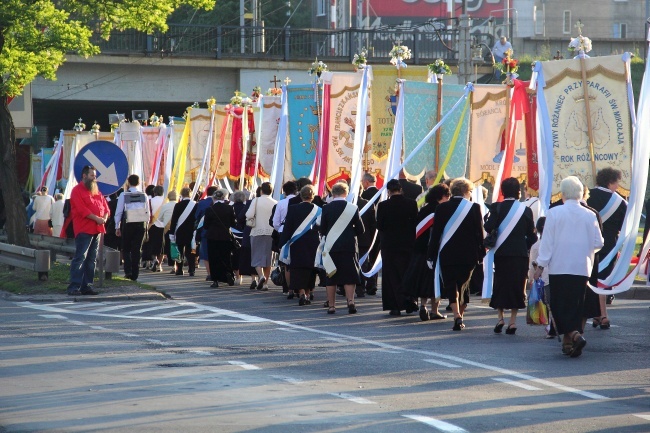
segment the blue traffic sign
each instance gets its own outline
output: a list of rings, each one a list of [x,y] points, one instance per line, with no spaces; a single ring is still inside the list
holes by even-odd
[[[100,140],[91,142],[82,148],[77,154],[74,161],[74,174],[78,182],[81,182],[83,167],[89,165],[95,167],[97,174],[96,180],[100,191],[103,195],[107,196],[119,190],[124,184],[128,176],[128,162],[125,154],[120,148],[111,142]]]

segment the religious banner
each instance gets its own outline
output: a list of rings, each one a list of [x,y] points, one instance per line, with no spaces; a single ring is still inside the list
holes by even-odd
[[[454,112],[440,128],[440,142],[439,167],[435,167],[436,153],[436,138],[435,133],[429,141],[405,167],[407,176],[419,179],[429,170],[437,170],[442,168],[448,177],[462,177],[466,175],[469,122],[469,110],[458,109]],[[404,86],[404,106],[405,114],[404,135],[405,155],[409,154],[433,128],[438,122],[437,114],[438,106],[438,83],[430,83],[411,81],[405,81]],[[451,108],[464,94],[464,86],[452,84],[444,84],[442,94],[442,105],[441,116],[448,112]],[[442,165],[449,155],[449,161],[446,168]]]
[[[488,191],[488,203],[490,203],[498,170],[504,156],[505,151],[506,105],[506,85],[475,85],[472,97],[470,135],[470,152],[469,179],[476,184],[485,187]],[[527,180],[526,130],[524,122],[519,122],[515,139],[516,145],[511,175],[521,181]]]
[[[230,163],[230,149],[231,137],[232,117],[228,113],[225,105],[216,105],[216,110],[214,120],[214,129],[212,145],[213,146],[212,159],[210,166],[212,171],[216,170],[216,177],[220,179],[229,177]]]
[[[317,142],[319,130],[319,118],[320,102],[315,95],[315,89],[311,84],[305,85],[287,85],[288,114],[289,126],[289,137],[285,159],[284,179],[287,180],[310,176],[317,149]]]
[[[197,175],[204,157],[211,125],[211,113],[209,109],[197,108],[193,108],[190,112],[190,128],[188,162],[186,170],[190,175],[190,180],[195,181]]]
[[[550,135],[553,151],[553,164],[552,195],[558,194],[561,180],[570,175],[576,175],[589,187],[594,187],[596,172],[602,168],[609,167],[621,170],[620,192],[627,196],[630,190],[631,168],[631,152],[632,132],[628,101],[626,68],[630,65],[619,55],[610,56],[542,62],[542,68],[545,85],[543,89],[550,121]]]
[[[327,162],[326,183],[331,188],[337,181],[342,179],[350,182],[352,165],[356,118],[357,102],[362,73],[332,73],[330,87],[330,104],[329,129],[329,146],[327,154]],[[370,170],[370,146],[366,145],[364,149],[362,161],[364,173]]]
[[[371,132],[372,136],[371,156],[368,171],[376,176],[378,187],[382,185],[386,175],[385,171],[393,130],[397,105],[396,82],[398,71],[394,66],[372,66],[373,77],[370,92]],[[428,72],[428,67],[410,66],[399,71],[402,79],[423,82],[427,80]]]
[[[141,130],[142,147],[143,157],[143,169],[144,179],[142,179],[142,183],[149,182],[152,178],[154,170],[154,165],[160,143],[159,139],[161,128],[159,127],[143,127]]]
[[[259,127],[261,130],[259,134],[261,140],[258,144],[259,150],[259,176],[263,178],[269,178],[273,167],[273,161],[275,150],[275,144],[279,121],[281,114],[281,96],[263,96],[261,102],[263,105],[261,111],[261,119]]]

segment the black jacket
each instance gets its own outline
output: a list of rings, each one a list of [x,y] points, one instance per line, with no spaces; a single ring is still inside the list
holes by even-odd
[[[360,248],[367,250],[371,245],[377,228],[376,211],[376,206],[371,206],[361,217],[364,228],[364,232],[362,236],[358,237],[358,244]],[[360,212],[365,207],[368,201],[360,196],[357,200],[357,206]],[[375,242],[378,246],[378,241]]]
[[[364,200],[369,200],[378,192],[378,188],[374,186],[370,186],[365,190],[361,193],[361,198],[366,199]],[[375,204],[377,203],[376,201]]]
[[[602,223],[602,230],[604,241],[604,247],[598,252],[601,257],[606,256],[614,247],[616,243],[625,218],[627,207],[626,202],[621,202],[616,210],[607,220]],[[587,204],[592,208],[599,212],[606,206],[611,197],[612,193],[596,188],[590,189],[590,195]]]
[[[522,215],[509,235],[495,252],[495,256],[522,257],[528,257],[530,248],[537,240],[537,236],[535,232],[535,227],[531,208],[526,207]],[[513,206],[514,200],[505,200],[492,205],[492,209],[489,217],[485,224],[485,229],[488,233],[499,226]]]
[[[483,225],[481,212],[479,204],[473,203],[469,212],[441,251],[440,262],[441,266],[454,265],[476,264],[485,257],[486,252],[483,243]],[[443,231],[446,225],[458,207],[462,199],[458,197],[452,197],[450,200],[437,206],[427,256],[429,260],[436,261]]]
[[[194,230],[196,205],[182,224],[177,229],[178,220],[183,213],[190,202],[190,200],[180,200],[174,207],[170,224],[170,233],[176,235],[176,241],[177,245],[190,245],[191,243]]]
[[[415,200],[423,191],[423,187],[421,185],[411,182],[406,179],[399,179],[399,182],[402,188],[403,195],[407,198]]]
[[[320,241],[318,230],[315,224],[308,231],[294,242],[290,247],[290,255],[291,259],[290,268],[313,268],[314,266],[316,251]],[[280,243],[283,245],[287,243],[295,231],[306,218],[316,205],[308,202],[302,202],[299,204],[293,205],[288,208],[283,231],[280,235]]]
[[[351,220],[340,236],[331,248],[331,252],[358,252],[358,247],[357,238],[362,236],[364,232],[364,227],[359,215],[358,208]],[[334,200],[323,207],[321,218],[320,233],[326,237],[330,230],[343,212],[348,202],[341,200]]]
[[[208,240],[219,241],[230,241],[230,227],[235,226],[236,222],[236,216],[233,206],[223,202],[216,202],[213,206],[206,210],[204,220],[204,230],[206,230],[206,237]]]
[[[397,194],[384,201],[380,202],[377,208],[377,226],[380,236],[382,250],[398,251],[405,250],[411,253],[415,240],[415,231],[417,223],[418,208],[415,200],[407,198],[402,194]]]

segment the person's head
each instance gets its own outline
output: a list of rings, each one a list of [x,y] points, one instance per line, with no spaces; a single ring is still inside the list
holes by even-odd
[[[303,202],[311,202],[313,199],[315,195],[314,189],[312,185],[306,185],[301,188],[300,193],[300,197]]]
[[[218,187],[213,185],[206,188],[206,197],[211,197],[218,188]]]
[[[545,216],[541,216],[536,223],[535,227],[537,232],[541,238],[544,229],[546,217]]]
[[[374,186],[376,182],[376,178],[373,174],[369,173],[365,173],[362,178],[361,183],[362,186],[364,190],[370,187],[370,186]]]
[[[172,190],[170,191],[169,191],[167,195],[167,199],[171,202],[176,202],[177,200],[177,195],[176,191]]]
[[[55,199],[55,201],[59,201],[63,199],[63,197],[64,197],[62,193],[56,193],[54,197]]]
[[[560,185],[560,189],[563,201],[570,200],[580,200],[583,195],[583,185],[579,178],[575,176],[569,176],[561,181]]]
[[[158,185],[153,188],[153,196],[158,197],[160,197],[164,195],[164,189],[162,186]]]
[[[47,195],[48,193],[48,188],[47,186],[43,186],[40,190],[41,195]]]
[[[236,191],[230,196],[230,200],[235,203],[244,203],[246,200],[246,193],[243,191]]]
[[[596,179],[596,184],[601,187],[606,188],[614,192],[618,189],[620,180],[622,179],[622,173],[620,170],[609,167],[601,169],[597,172]]]
[[[450,187],[451,187],[451,185],[455,179],[456,178],[448,178],[450,179],[446,179],[443,183]]]
[[[197,182],[194,181],[190,182],[188,186],[189,186],[190,191],[193,191],[196,183]]]
[[[387,191],[390,196],[402,193],[402,189],[401,185],[397,179],[392,179],[387,182],[386,187]]]
[[[153,198],[154,194],[155,185],[148,185],[145,190],[145,194]]]
[[[297,189],[297,187],[296,182],[292,181],[287,181],[287,182],[283,184],[282,188],[285,196],[291,195],[296,193]]]
[[[331,192],[333,197],[347,197],[347,196],[349,192],[349,186],[344,182],[338,182],[332,186],[332,188]]]
[[[435,170],[430,170],[426,172],[424,176],[425,180],[425,185],[426,183],[427,188],[431,188],[437,176],[437,174]]]
[[[222,189],[217,189],[213,194],[212,196],[213,200],[217,201],[220,200],[226,200],[228,197],[228,192],[226,189],[220,188]]]
[[[312,181],[308,178],[306,177],[302,177],[296,180],[296,189],[297,191],[301,191],[304,186],[308,185],[312,185]]]
[[[502,181],[501,186],[501,191],[505,199],[506,198],[510,198],[519,199],[521,193],[520,184],[518,180],[514,177],[510,177]]]
[[[183,187],[180,192],[181,198],[189,198],[191,193],[191,189],[188,187]]]
[[[97,185],[96,178],[96,170],[94,166],[84,166],[82,170],[82,182],[88,191],[89,190],[93,194],[97,194],[99,190]]]
[[[438,184],[430,188],[425,197],[425,203],[441,203],[446,201],[450,199],[451,194],[450,190],[448,186],[444,184]]]
[[[272,194],[273,190],[272,184],[269,182],[265,182],[260,185],[261,190],[261,194],[270,196]]]
[[[454,179],[454,180],[451,184],[450,189],[452,196],[460,196],[469,199],[471,196],[472,191],[474,186],[472,182],[467,179],[463,177]]]
[[[507,38],[506,36],[502,36],[501,35],[500,40],[501,45],[505,45],[507,42]]]
[[[130,187],[135,187],[139,185],[140,181],[139,175],[133,174],[129,176],[127,180]]]
[[[260,197],[262,193],[262,189],[261,186],[258,186],[256,189],[255,193],[255,197]]]

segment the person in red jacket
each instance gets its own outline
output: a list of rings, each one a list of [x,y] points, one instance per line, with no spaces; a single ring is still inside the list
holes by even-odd
[[[85,166],[82,171],[82,181],[73,188],[70,199],[72,220],[75,238],[75,254],[70,267],[70,283],[67,289],[67,293],[72,296],[81,295],[97,295],[92,286],[95,270],[100,233],[105,233],[105,224],[111,215],[108,204],[103,196],[99,191],[96,180],[96,169],[92,166]]]

